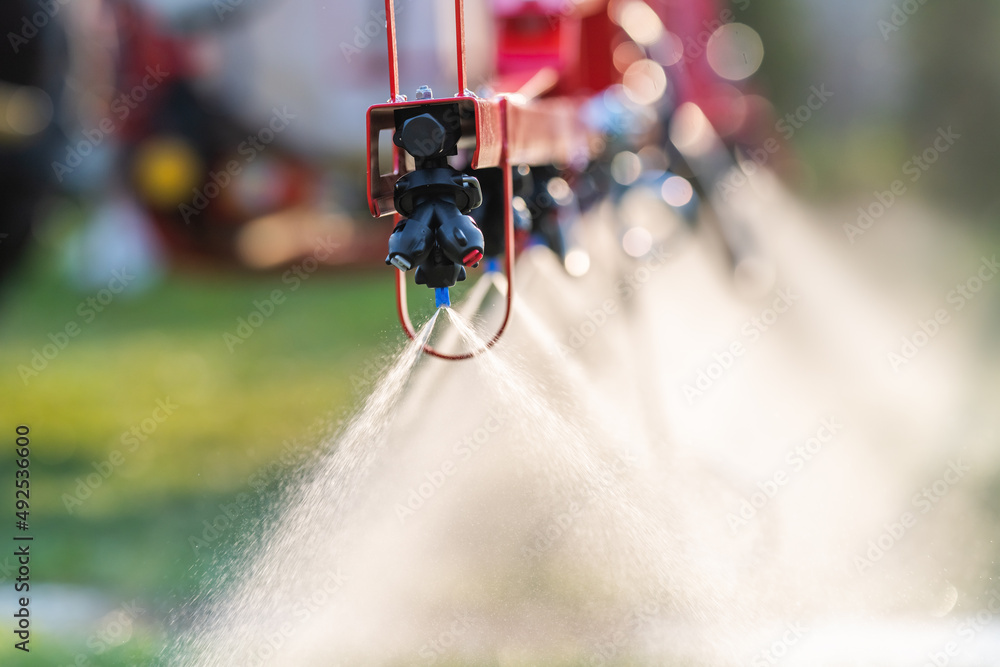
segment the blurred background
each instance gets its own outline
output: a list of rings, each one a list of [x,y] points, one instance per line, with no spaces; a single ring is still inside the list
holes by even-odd
[[[9,443],[17,423],[30,425],[32,440],[32,586],[37,620],[29,665],[150,665],[171,630],[167,619],[225,564],[243,531],[280,496],[281,481],[307,463],[320,441],[356,408],[402,340],[394,312],[392,279],[383,262],[390,223],[368,215],[364,174],[365,108],[388,97],[382,3],[338,0],[6,0],[0,9],[3,39],[0,84],[0,427]],[[836,243],[869,245],[857,261],[863,274],[940,301],[944,258],[929,259],[945,238],[989,257],[1000,245],[997,151],[1000,147],[1000,5],[966,0],[922,3],[884,0],[736,0],[727,18],[759,35],[760,63],[736,84],[755,121],[723,138],[750,150],[778,137],[784,148],[767,165],[811,212],[814,224]],[[449,3],[397,0],[403,91],[425,84],[451,94]],[[491,77],[492,27],[485,4],[467,3],[471,80],[477,89]],[[1000,290],[984,290],[974,341],[995,356],[1000,324]],[[979,500],[986,513],[1000,512],[1000,476],[991,471]],[[3,600],[12,600],[13,557],[0,555]],[[5,485],[14,465],[11,446],[0,457]],[[913,162],[941,138],[933,162]],[[669,12],[681,0],[650,3]],[[905,180],[905,195],[891,190],[897,178]]]

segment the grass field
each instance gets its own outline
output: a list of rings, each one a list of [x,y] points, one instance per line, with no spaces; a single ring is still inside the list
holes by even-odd
[[[75,291],[59,274],[53,249],[36,250],[0,306],[0,400],[5,441],[13,442],[15,424],[27,424],[31,430],[31,486],[30,531],[33,537],[31,585],[58,606],[65,590],[82,591],[113,609],[122,601],[136,601],[143,613],[130,619],[136,633],[100,638],[118,627],[115,611],[101,623],[86,612],[49,628],[50,615],[38,609],[28,664],[147,665],[163,634],[162,621],[177,603],[195,595],[226,549],[275,497],[277,486],[315,449],[323,433],[336,426],[375,379],[381,354],[392,351],[402,338],[395,320],[391,279],[386,271],[332,275],[316,273],[298,285],[282,282],[280,274],[255,275],[179,273],[138,294],[118,294],[98,312],[86,299],[99,298],[99,290]],[[1,459],[5,488],[12,488],[13,447],[5,447]],[[283,297],[267,318],[250,317],[257,301],[265,312],[276,289]],[[7,582],[14,576],[12,561],[0,559],[0,573]],[[260,326],[238,330],[240,317]]]

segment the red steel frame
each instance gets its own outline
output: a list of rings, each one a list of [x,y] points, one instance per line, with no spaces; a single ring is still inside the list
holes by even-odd
[[[504,266],[508,283],[503,321],[496,332],[481,349],[457,354],[444,353],[427,344],[423,347],[426,353],[443,359],[458,360],[471,358],[496,344],[509,323],[513,301],[513,276],[515,245],[512,202],[513,192],[511,165],[524,164],[532,165],[557,163],[568,164],[589,154],[589,134],[578,118],[578,103],[569,97],[529,101],[520,96],[499,95],[483,100],[467,91],[463,0],[455,0],[457,75],[458,91],[455,97],[408,101],[400,95],[394,11],[394,0],[385,0],[390,99],[388,103],[370,106],[367,115],[367,193],[372,216],[379,217],[393,213],[397,224],[400,218],[393,205],[393,188],[396,180],[404,173],[405,165],[397,147],[393,146],[393,173],[382,174],[378,152],[380,130],[394,129],[394,109],[457,103],[475,119],[463,129],[463,147],[471,147],[467,129],[474,132],[473,169],[499,167],[503,172],[505,253]],[[405,333],[412,339],[416,339],[416,331],[409,316],[406,297],[406,274],[396,269],[397,312]]]

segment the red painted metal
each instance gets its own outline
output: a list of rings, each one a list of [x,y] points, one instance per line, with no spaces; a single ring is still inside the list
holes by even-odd
[[[499,341],[509,323],[513,305],[514,255],[515,239],[513,217],[513,208],[510,203],[513,197],[513,186],[511,170],[505,141],[501,140],[499,160],[496,165],[502,169],[505,194],[504,221],[504,230],[506,251],[504,257],[504,268],[507,281],[503,320],[494,335],[479,349],[457,354],[443,353],[427,343],[423,347],[423,351],[432,356],[446,360],[467,360],[490,349]],[[397,313],[405,333],[411,339],[415,340],[417,333],[408,314],[406,274],[396,269],[396,289]],[[499,136],[504,138],[507,113],[507,99],[501,99],[497,102],[499,117]],[[395,217],[397,224],[400,217],[396,213]]]
[[[388,55],[389,75],[390,102],[398,101],[399,97],[399,83],[397,49],[394,8],[394,0],[385,0],[386,30]]]
[[[589,156],[590,132],[579,118],[578,110],[580,101],[570,98],[546,98],[525,102],[515,95],[499,95],[489,99],[466,97],[439,98],[372,105],[367,113],[367,193],[371,213],[375,218],[394,213],[393,190],[396,180],[408,170],[405,161],[388,173],[384,173],[379,162],[379,132],[394,129],[394,111],[398,109],[458,104],[462,117],[463,139],[459,144],[460,148],[473,149],[472,168],[477,169],[500,166],[505,147],[509,154],[508,161],[512,164],[573,164]]]
[[[608,0],[574,0],[570,2],[539,0],[497,0],[492,3],[497,35],[496,67],[501,83],[500,91],[512,91],[511,81],[525,80],[543,69],[549,69],[557,73],[550,94],[576,96],[598,92],[621,79],[612,64],[611,52],[613,36],[621,31],[611,20],[608,13]]]
[[[390,77],[390,102],[370,106],[367,115],[367,192],[371,214],[376,217],[394,214],[395,222],[399,222],[393,199],[395,182],[413,166],[393,145],[393,169],[385,174],[379,162],[379,136],[381,131],[395,129],[394,113],[397,109],[457,104],[461,119],[463,137],[458,148],[473,150],[471,165],[474,169],[498,167],[503,173],[504,231],[505,241],[504,266],[507,282],[503,320],[498,329],[481,349],[455,354],[444,353],[425,343],[426,354],[449,360],[467,359],[483,352],[497,343],[508,325],[512,311],[514,263],[518,245],[513,222],[513,181],[511,165],[575,164],[590,158],[591,136],[578,116],[582,97],[540,97],[558,89],[566,63],[556,62],[557,67],[543,67],[521,78],[519,89],[525,93],[500,94],[488,99],[465,94],[467,83],[463,0],[455,1],[458,94],[454,97],[407,101],[399,95],[393,0],[385,0]],[[408,312],[406,274],[396,269],[397,312],[405,333],[413,340],[417,334]],[[566,45],[552,42],[557,51],[563,51]],[[473,263],[477,258],[465,258]]]
[[[455,95],[464,96],[467,89],[466,54],[466,44],[464,24],[464,0],[455,0],[456,42],[456,63],[457,81],[458,89]]]

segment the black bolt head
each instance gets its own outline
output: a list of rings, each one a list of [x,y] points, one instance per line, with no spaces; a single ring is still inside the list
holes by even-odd
[[[430,157],[438,153],[443,149],[446,138],[446,131],[440,122],[428,114],[422,114],[404,122],[400,135],[400,141],[404,149],[415,157]]]

